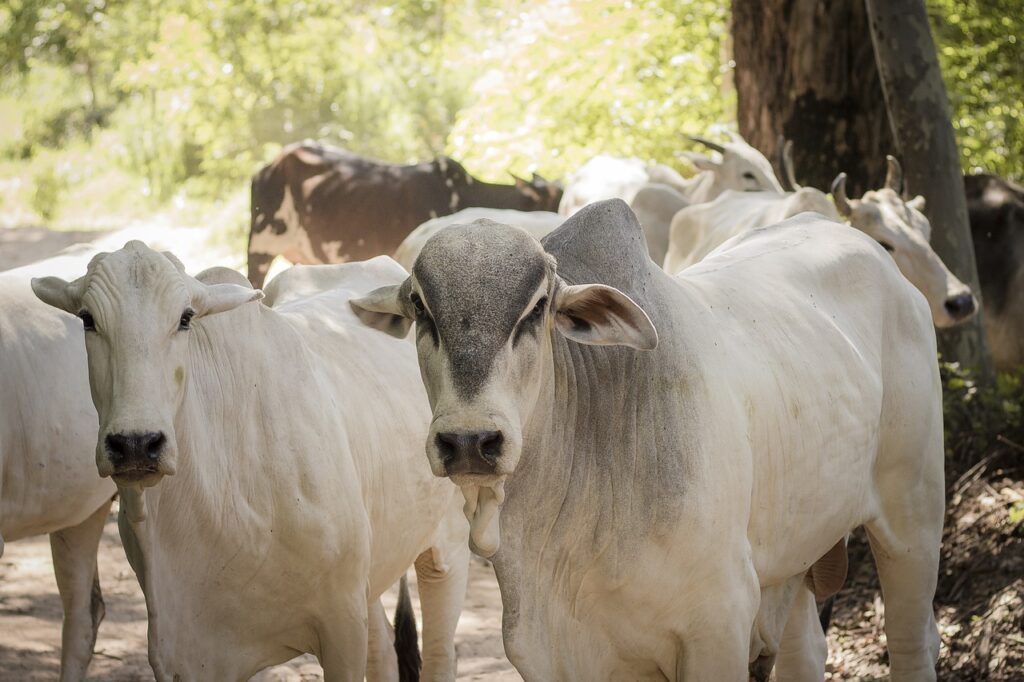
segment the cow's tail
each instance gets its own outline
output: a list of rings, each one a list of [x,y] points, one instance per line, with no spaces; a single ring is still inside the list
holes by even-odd
[[[418,682],[420,676],[421,660],[418,644],[417,626],[409,591],[407,577],[403,575],[400,582],[399,595],[394,618],[394,631],[395,635],[394,646],[397,658],[400,682]]]

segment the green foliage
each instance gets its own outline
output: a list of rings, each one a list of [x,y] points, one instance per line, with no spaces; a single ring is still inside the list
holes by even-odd
[[[479,56],[480,77],[474,82],[472,103],[458,113],[450,144],[455,156],[490,175],[502,175],[506,169],[541,170],[558,175],[570,172],[599,152],[654,158],[673,165],[687,134],[705,134],[713,124],[727,124],[734,120],[734,95],[723,83],[722,54],[728,31],[727,4],[713,0],[622,2],[601,0],[587,3],[538,3],[525,12],[497,15],[500,37]]]
[[[66,187],[66,183],[58,175],[52,166],[46,166],[36,173],[33,179],[34,188],[32,196],[32,207],[45,221],[50,221],[56,213],[60,204],[61,194]]]
[[[42,166],[90,168],[91,174],[53,171],[65,180],[58,209],[43,200],[54,220],[63,220],[59,205],[83,212],[97,177],[125,181],[119,193],[98,187],[116,206],[154,207],[182,194],[218,199],[243,189],[251,173],[287,143],[309,137],[345,146],[366,156],[408,162],[448,152],[488,179],[507,179],[506,170],[564,176],[597,152],[634,155],[676,165],[687,134],[705,134],[734,124],[735,104],[728,54],[728,3],[721,0],[396,0],[375,3],[360,0],[8,0],[0,5],[0,162],[22,161],[19,188],[0,187],[6,205],[31,211]],[[1023,178],[1024,61],[1018,59],[1024,16],[1017,0],[928,0],[967,166]]]
[[[994,386],[982,386],[970,371],[953,362],[939,362],[943,386],[944,418],[947,454],[953,461],[973,463],[979,455],[998,447],[1021,448],[1024,442],[1024,371],[999,373]]]
[[[933,29],[939,49],[939,56],[953,110],[953,121],[961,151],[963,167],[968,172],[988,171],[1020,180],[1024,178],[1024,61],[1020,58],[1024,45],[1024,7],[1019,0],[928,0]]]

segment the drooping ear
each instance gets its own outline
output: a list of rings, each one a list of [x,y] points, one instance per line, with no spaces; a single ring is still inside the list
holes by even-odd
[[[719,163],[702,154],[694,152],[682,152],[682,155],[690,161],[699,170],[715,172],[719,169],[720,165]]]
[[[80,280],[69,282],[53,275],[40,278],[32,278],[30,284],[35,295],[44,303],[73,314],[78,314],[81,304]]]
[[[921,212],[925,211],[926,201],[922,195],[918,195],[906,202],[907,206]]]
[[[379,288],[360,298],[350,300],[350,306],[358,318],[368,326],[398,338],[405,338],[413,321],[408,315],[400,300],[404,290],[408,290],[405,283],[401,285],[392,285]]]
[[[623,345],[642,350],[652,350],[658,346],[658,335],[656,329],[648,316],[633,300],[617,289],[599,284],[563,286],[556,292],[555,312],[555,325],[564,336],[579,343],[591,345]]]
[[[261,300],[265,295],[262,290],[236,284],[223,283],[203,286],[198,295],[194,297],[193,302],[196,307],[197,315],[202,316],[215,314],[231,310],[243,304],[253,301]]]

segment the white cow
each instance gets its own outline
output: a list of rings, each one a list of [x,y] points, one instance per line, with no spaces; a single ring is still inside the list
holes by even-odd
[[[804,187],[788,194],[725,192],[713,202],[687,207],[673,218],[668,250],[664,263],[665,272],[673,273],[700,261],[731,238],[753,228],[773,224],[804,211],[813,211],[837,222],[844,219],[851,225],[874,239],[888,251],[903,273],[925,296],[929,303],[935,325],[942,329],[968,320],[977,311],[977,303],[970,289],[951,273],[929,244],[932,227],[922,212],[925,200],[919,196],[904,202],[898,191],[900,171],[898,162],[891,156],[885,186],[877,191],[869,191],[859,200],[848,200],[845,191],[845,173],[839,175],[833,183],[834,206],[818,189]]]
[[[677,213],[691,203],[677,189],[665,184],[650,182],[640,188],[630,203],[630,207],[636,215],[643,229],[651,258],[657,263],[663,263],[669,246],[671,221]]]
[[[681,193],[689,203],[709,202],[727,189],[742,191],[783,191],[769,161],[738,134],[730,133],[732,142],[721,144],[694,135],[690,139],[721,154],[721,161],[698,153],[688,152],[684,154],[702,172],[686,180],[674,170],[661,164],[649,164],[637,158],[620,158],[603,155],[595,156],[570,178],[559,206],[559,213],[564,216],[571,215],[589,203],[612,198],[619,198],[630,203],[641,187],[648,183],[656,183],[669,186]]]
[[[521,211],[509,209],[499,209],[475,207],[461,210],[453,214],[432,219],[421,224],[406,237],[395,252],[394,259],[407,270],[411,269],[424,244],[438,232],[453,225],[470,223],[478,219],[487,219],[503,224],[512,225],[525,230],[538,240],[556,228],[564,221],[564,217],[556,213],[544,211]]]
[[[0,412],[0,556],[5,542],[45,533],[50,534],[53,565],[64,611],[60,679],[64,682],[83,680],[90,661],[97,633],[105,612],[97,569],[97,548],[116,487],[96,474],[91,455],[97,427],[96,412],[90,399],[81,324],[73,317],[41,304],[31,291],[28,278],[16,270],[0,276],[0,386],[4,387]]]
[[[70,283],[54,277],[33,280],[33,291],[45,302],[83,318],[91,388],[100,424],[95,450],[100,475],[113,477],[123,499],[119,526],[127,555],[144,591],[149,617],[149,658],[158,681],[244,679],[261,669],[308,651],[320,658],[327,680],[363,680],[368,643],[385,650],[378,597],[415,559],[424,609],[424,677],[451,680],[455,673],[454,631],[465,590],[466,552],[445,557],[441,521],[451,505],[452,488],[432,478],[419,452],[429,418],[409,341],[382,342],[360,326],[344,305],[354,294],[403,278],[404,270],[386,258],[348,265],[326,266],[314,278],[298,267],[280,276],[274,308],[253,302],[263,295],[224,273],[222,282],[207,284],[187,276],[176,259],[131,241],[122,250],[94,257],[85,276]],[[287,296],[290,279],[305,295]],[[311,280],[331,285],[316,290]]]
[[[809,590],[800,585],[811,566],[834,562],[841,539],[855,526],[866,525],[886,602],[885,628],[893,680],[934,680],[939,640],[932,604],[938,569],[944,506],[942,400],[928,305],[877,243],[857,231],[809,215],[743,234],[722,250],[672,278],[649,261],[639,225],[625,204],[614,200],[587,207],[539,243],[518,229],[478,223],[444,230],[425,246],[408,279],[351,302],[365,323],[401,336],[415,319],[421,373],[434,413],[426,451],[434,474],[450,476],[463,490],[475,550],[492,557],[504,605],[503,631],[506,654],[528,682],[597,679],[746,681],[750,664],[779,650],[779,680],[823,680],[825,645]]]

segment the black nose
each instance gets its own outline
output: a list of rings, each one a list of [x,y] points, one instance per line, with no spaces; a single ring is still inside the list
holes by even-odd
[[[131,432],[107,434],[105,442],[112,464],[118,468],[139,469],[137,468],[154,469],[166,444],[166,436],[161,432]]]
[[[976,309],[976,300],[972,294],[968,293],[948,298],[944,305],[947,312],[952,318],[957,320],[965,318],[974,313]]]
[[[493,474],[500,456],[503,442],[503,435],[498,431],[479,431],[477,432],[439,432],[436,436],[436,442],[441,461],[444,466],[447,475],[467,473]]]

